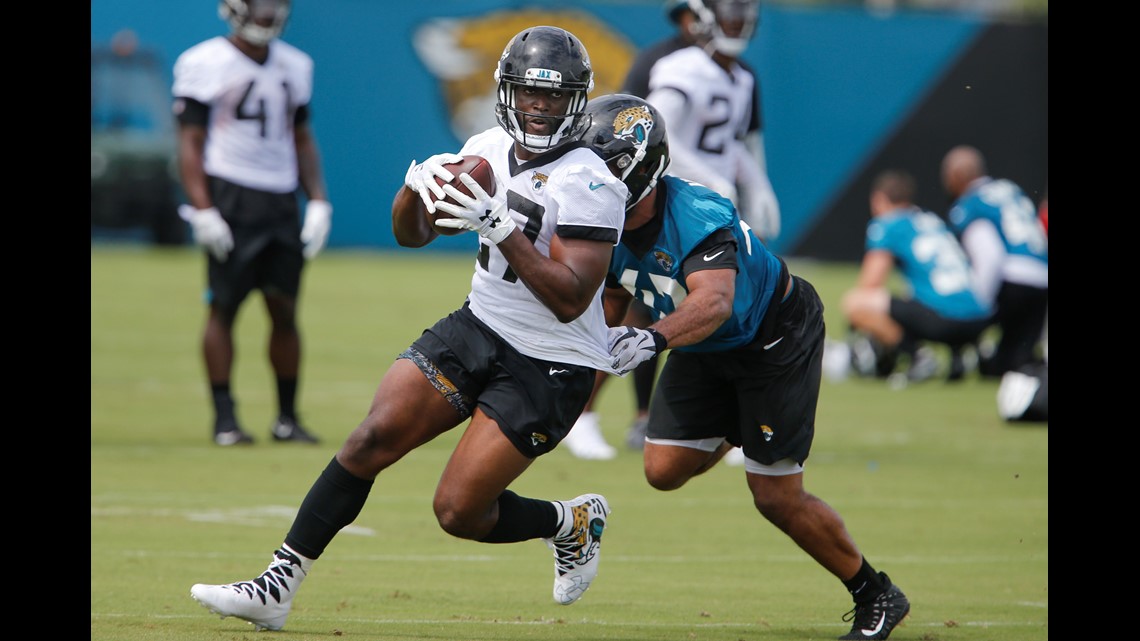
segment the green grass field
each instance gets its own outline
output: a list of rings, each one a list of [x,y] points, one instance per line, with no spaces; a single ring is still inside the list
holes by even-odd
[[[306,580],[284,631],[256,633],[245,621],[213,617],[188,596],[191,584],[248,580],[263,571],[311,483],[367,411],[374,389],[393,359],[427,326],[459,305],[468,291],[473,256],[425,252],[325,252],[306,271],[300,318],[305,343],[300,408],[307,425],[325,440],[320,446],[272,443],[267,435],[276,402],[266,355],[266,319],[259,297],[250,298],[239,319],[234,386],[244,427],[260,440],[251,448],[223,449],[211,445],[211,413],[199,347],[205,262],[198,250],[91,245],[91,637],[92,641],[310,639],[493,641],[807,641],[832,639],[848,630],[841,617],[851,605],[843,586],[754,511],[741,469],[721,466],[670,494],[651,489],[642,476],[640,454],[623,449],[615,461],[583,462],[560,450],[542,458],[512,487],[522,495],[563,500],[588,491],[604,493],[613,508],[598,580],[581,602],[565,608],[550,599],[553,560],[541,541],[490,546],[452,538],[438,528],[430,507],[435,483],[459,434],[458,429],[421,448],[380,476],[359,519],[337,537]],[[995,412],[996,383],[972,378],[952,384],[936,380],[893,391],[880,380],[824,381],[805,486],[838,510],[867,558],[901,585],[912,601],[912,613],[892,635],[892,641],[1035,641],[1048,639],[1048,427],[1002,423]],[[826,303],[830,334],[842,337],[838,297],[853,281],[856,267],[792,261],[791,267],[814,283]],[[631,381],[617,378],[604,391],[599,404],[607,439],[620,446],[633,411]]]

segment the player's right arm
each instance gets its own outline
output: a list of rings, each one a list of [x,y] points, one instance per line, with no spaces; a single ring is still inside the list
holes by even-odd
[[[444,194],[436,182],[436,176],[447,182],[455,177],[442,165],[457,161],[462,157],[456,154],[446,153],[430,156],[422,163],[412,160],[405,175],[404,183],[395,195],[392,205],[392,215],[393,233],[399,244],[406,247],[421,247],[429,243],[439,235],[438,230],[433,226],[429,213],[433,213],[435,208],[433,198],[443,198]]]
[[[185,194],[190,205],[199,210],[213,207],[204,166],[204,152],[207,135],[206,123],[208,118],[208,107],[192,99],[181,98],[177,100],[176,109],[179,126],[178,133],[179,146],[178,155],[180,176]]]
[[[428,244],[439,235],[428,218],[421,209],[423,205],[419,194],[406,186],[402,185],[394,198],[392,205],[392,225],[393,233],[399,245],[412,248],[421,247]]]
[[[872,249],[865,252],[857,280],[857,286],[861,288],[876,289],[886,287],[888,279],[894,265],[894,255],[888,251],[881,249]]]

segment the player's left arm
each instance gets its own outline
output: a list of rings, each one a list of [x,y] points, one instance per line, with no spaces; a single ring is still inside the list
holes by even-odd
[[[614,246],[620,237],[620,228],[624,223],[627,188],[603,166],[575,165],[554,171],[545,187],[551,191],[553,201],[558,203],[556,232],[551,236],[548,255],[543,255],[520,227],[496,245],[514,271],[533,294],[564,324],[579,317],[601,294],[600,290],[606,277]]]
[[[633,295],[610,274],[606,278],[603,300],[603,306],[607,326],[612,327],[621,325],[633,299]]]
[[[537,298],[563,323],[571,322],[585,311],[598,294],[606,275],[613,247],[613,241],[578,238],[564,238],[556,234],[551,238],[550,257],[542,255],[527,237],[519,229],[497,245],[515,272]]]
[[[299,180],[309,200],[328,201],[319,149],[314,131],[307,117],[307,109],[303,107],[298,110],[298,120],[295,124],[295,144],[298,166]]]
[[[666,337],[670,349],[698,343],[709,336],[731,317],[735,291],[736,269],[719,268],[694,272],[686,277],[689,293],[675,311],[651,326]]]
[[[781,222],[779,204],[767,174],[762,132],[754,131],[746,136],[737,155],[737,181],[740,188],[741,210],[746,220],[765,242],[780,236]]]
[[[736,244],[730,232],[723,230],[698,246],[686,259],[683,265],[687,295],[674,311],[650,326],[666,337],[670,348],[698,343],[712,334],[732,315],[735,292],[735,281],[738,269]]]

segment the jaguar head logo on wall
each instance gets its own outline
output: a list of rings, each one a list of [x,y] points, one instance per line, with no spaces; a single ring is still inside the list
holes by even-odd
[[[494,72],[505,43],[515,34],[530,26],[549,25],[566,29],[581,39],[589,55],[596,83],[590,98],[618,91],[638,50],[626,37],[589,13],[578,11],[551,11],[527,9],[497,11],[469,18],[438,18],[424,22],[413,33],[413,46],[422,63],[440,82],[441,93],[446,103],[452,132],[460,142],[495,125],[496,90]]]

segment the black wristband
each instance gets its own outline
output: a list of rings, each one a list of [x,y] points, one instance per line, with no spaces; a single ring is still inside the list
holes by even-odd
[[[659,354],[663,352],[667,347],[667,340],[665,336],[656,330],[650,327],[645,329],[654,337],[656,352]]]

